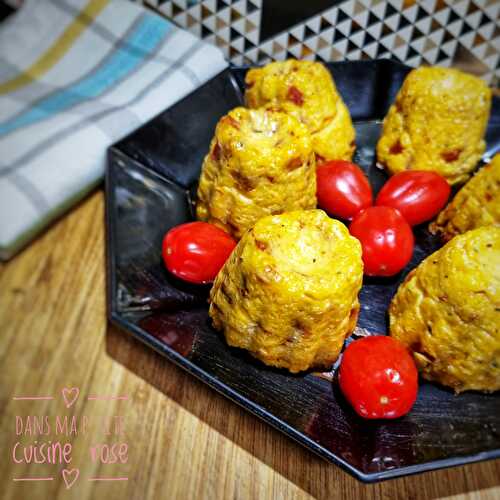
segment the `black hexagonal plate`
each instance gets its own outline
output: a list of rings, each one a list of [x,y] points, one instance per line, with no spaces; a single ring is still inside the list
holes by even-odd
[[[500,456],[500,395],[465,394],[458,396],[434,384],[422,383],[417,401],[409,416],[392,421],[367,421],[357,417],[344,401],[335,382],[317,374],[295,375],[263,366],[242,351],[228,347],[220,334],[212,329],[207,313],[208,288],[187,285],[172,278],[162,266],[161,239],[169,228],[193,218],[192,199],[201,165],[218,119],[232,108],[242,103],[244,69],[230,68],[111,148],[106,178],[108,260],[108,300],[110,320],[211,386],[326,459],[342,467],[362,481],[371,482]],[[386,176],[374,167],[374,149],[379,133],[380,123],[409,69],[397,63],[384,61],[332,63],[329,67],[355,121],[357,130],[357,162],[363,166],[377,190]],[[359,326],[373,332],[385,333],[387,306],[398,285],[408,270],[437,247],[439,243],[422,228],[417,228],[417,246],[413,260],[405,271],[393,279],[366,279],[362,288]],[[488,153],[496,150],[500,141],[500,102],[496,98],[488,130]]]

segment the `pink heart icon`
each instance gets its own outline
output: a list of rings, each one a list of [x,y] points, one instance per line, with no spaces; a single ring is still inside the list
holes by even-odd
[[[62,471],[62,475],[67,489],[70,489],[75,482],[79,476],[79,469],[75,468],[73,469],[63,469]]]
[[[71,388],[63,388],[62,391],[62,395],[65,402],[66,407],[68,408],[72,406],[78,397],[79,395],[79,388],[75,387]]]

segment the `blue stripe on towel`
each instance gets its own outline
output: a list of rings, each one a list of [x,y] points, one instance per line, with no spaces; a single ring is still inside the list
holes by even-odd
[[[135,69],[145,57],[153,51],[164,38],[170,29],[171,24],[155,15],[146,15],[144,18],[123,42],[123,46],[119,46],[104,65],[99,67],[86,77],[74,85],[66,88],[39,101],[30,109],[10,120],[0,124],[0,135],[5,134],[41,121],[86,101],[98,97],[110,88],[116,85]],[[137,51],[127,50],[126,46],[133,46]],[[71,52],[67,55],[71,58]]]

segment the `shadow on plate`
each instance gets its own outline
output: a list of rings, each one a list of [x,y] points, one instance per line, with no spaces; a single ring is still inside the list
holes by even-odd
[[[109,326],[106,338],[106,348],[108,355],[221,434],[306,492],[316,498],[331,498],[336,495],[360,499],[381,498],[429,499],[488,489],[500,485],[500,460],[429,472],[415,476],[402,478],[370,485],[364,485],[337,467],[323,460],[233,403],[158,354],[134,338],[113,326]],[[197,397],[191,397],[195,391]]]

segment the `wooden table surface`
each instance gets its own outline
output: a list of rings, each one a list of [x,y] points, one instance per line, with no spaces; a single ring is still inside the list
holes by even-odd
[[[321,460],[136,341],[107,324],[105,302],[104,194],[100,191],[92,195],[9,263],[0,265],[0,345],[1,367],[0,396],[0,428],[2,499],[149,499],[158,498],[203,499],[265,499],[328,498],[359,499],[500,498],[500,460],[434,472],[373,485],[363,485],[336,467]],[[24,463],[23,452],[33,441],[71,443],[70,464]],[[102,463],[92,460],[91,448],[109,462],[108,446],[118,443],[128,444],[127,457],[121,447],[123,463]],[[79,388],[79,394],[74,404],[67,409],[61,390],[65,388]],[[55,424],[64,422],[64,416],[75,417],[73,427],[55,429]],[[32,477],[46,477],[46,481],[13,481]],[[19,400],[14,397],[54,397],[41,400]],[[68,489],[61,473],[67,468],[66,482],[76,481]],[[87,399],[98,396],[122,397],[127,399]],[[114,481],[94,479],[128,478]],[[104,422],[122,423],[111,427]],[[36,416],[42,428],[36,429]]]

